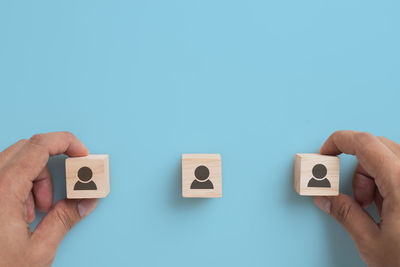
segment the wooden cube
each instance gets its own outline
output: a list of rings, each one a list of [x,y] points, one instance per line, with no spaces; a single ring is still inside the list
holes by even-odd
[[[309,196],[335,196],[339,194],[339,185],[340,163],[340,158],[336,156],[329,156],[318,154],[295,154],[294,173],[294,188],[300,195]]]
[[[221,161],[221,156],[218,154],[182,154],[182,196],[189,198],[218,198],[222,197],[222,184]]]
[[[109,167],[109,155],[90,155],[85,157],[72,157],[66,159],[66,184],[67,198],[72,199],[95,198],[104,198],[109,194],[110,190]]]

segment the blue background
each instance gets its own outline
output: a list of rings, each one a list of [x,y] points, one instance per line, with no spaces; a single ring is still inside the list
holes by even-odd
[[[94,153],[109,153],[111,161],[111,192],[90,216],[73,228],[60,247],[53,266],[355,266],[363,264],[351,240],[341,226],[315,207],[310,197],[300,197],[293,190],[293,155],[297,152],[316,152],[327,137],[337,129],[350,129],[367,131],[400,141],[399,130],[400,64],[399,1],[346,0],[332,1],[309,0],[257,1],[99,1],[22,1],[0,0],[0,47],[1,133],[0,144],[2,149],[21,138],[26,138],[38,132],[70,130]],[[223,162],[223,199],[182,199],[181,194],[180,159],[182,153],[221,153]],[[65,196],[64,158],[50,160],[57,200]],[[351,194],[351,178],[356,162],[352,157],[343,157],[341,191]]]

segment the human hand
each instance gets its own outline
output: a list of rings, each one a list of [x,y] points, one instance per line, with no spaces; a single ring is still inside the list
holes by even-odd
[[[371,134],[351,131],[339,131],[332,134],[321,148],[320,154],[337,155],[344,153],[354,155],[358,158],[358,165],[354,174],[353,183],[354,199],[344,194],[334,197],[314,197],[315,204],[321,209],[336,219],[347,231],[355,243],[362,259],[370,266],[400,266],[400,145],[384,137],[376,137]],[[374,220],[365,210],[372,202],[376,204],[381,222],[377,224]]]
[[[62,199],[53,207],[53,196],[52,179],[46,165],[50,156],[64,153],[69,156],[85,156],[89,153],[87,149],[73,134],[66,132],[55,132],[44,134],[34,135],[31,139],[20,141],[0,153],[0,266],[50,266],[54,259],[58,246],[68,231],[78,222],[95,208],[97,204],[97,199],[72,200]],[[35,204],[39,211],[48,212],[33,233],[28,225],[35,219]]]

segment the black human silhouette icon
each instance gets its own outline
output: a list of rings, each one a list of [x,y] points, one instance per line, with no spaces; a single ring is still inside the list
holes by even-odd
[[[200,165],[202,166],[198,166],[195,170],[195,175],[196,179],[192,182],[190,189],[214,189],[214,187],[211,181],[208,179],[210,174],[209,170],[206,166]]]
[[[79,181],[77,181],[74,187],[74,190],[97,190],[97,188],[96,184],[92,181],[90,181],[93,176],[92,170],[88,167],[81,167],[78,171],[78,175]]]
[[[327,173],[327,169],[325,165],[321,164],[317,164],[313,167],[312,172],[312,174],[313,176],[308,183],[308,187],[323,187],[330,188],[331,186],[330,182],[329,182],[328,178],[326,178]]]

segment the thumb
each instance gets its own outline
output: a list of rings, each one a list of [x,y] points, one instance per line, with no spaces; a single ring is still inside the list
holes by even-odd
[[[83,218],[87,216],[97,205],[98,201],[97,199],[84,199],[80,200],[64,199],[57,202],[55,206],[51,209],[36,228],[33,234],[32,238],[39,242],[39,246],[48,251],[54,251],[54,255],[59,245],[64,237],[71,228]]]
[[[334,218],[344,227],[358,247],[359,248],[368,244],[374,239],[379,232],[379,228],[371,216],[351,197],[340,193],[338,196],[320,197],[314,197],[314,203],[322,210]]]

